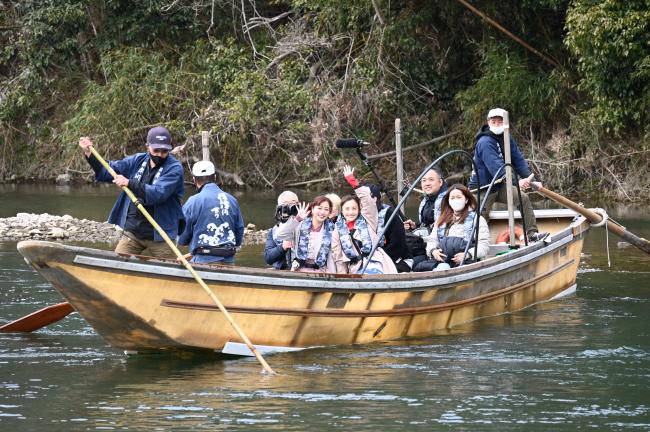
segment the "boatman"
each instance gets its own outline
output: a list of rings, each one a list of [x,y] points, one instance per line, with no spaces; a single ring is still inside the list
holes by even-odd
[[[483,125],[475,137],[475,146],[473,159],[478,171],[478,181],[476,172],[472,172],[469,183],[471,189],[489,185],[493,178],[505,163],[504,154],[504,129],[503,120],[506,110],[499,108],[489,110],[487,117],[487,124]],[[510,141],[511,161],[514,169],[519,177],[519,187],[524,190],[529,188],[534,175],[530,171],[528,164],[524,158],[515,140],[511,136]],[[533,242],[542,240],[547,237],[549,233],[539,233],[531,201],[526,193],[521,192],[521,201],[524,209],[520,209],[523,216],[529,241]],[[487,198],[482,215],[489,222],[489,212],[494,202],[507,203],[507,188],[504,183],[500,183]],[[512,191],[513,201],[517,206],[519,202],[518,189],[514,185],[509,185]],[[505,179],[505,170],[501,170],[500,175]]]
[[[243,242],[244,223],[237,200],[231,195],[220,189],[215,182],[215,167],[211,161],[200,161],[193,165],[192,171],[194,183],[198,190],[197,194],[189,198],[183,207],[186,222],[186,226],[178,240],[179,245],[189,245],[189,250],[192,256],[192,262],[199,263],[217,263],[234,264],[236,250]]]
[[[180,198],[184,195],[183,170],[179,161],[169,154],[172,148],[170,133],[166,128],[159,126],[148,130],[146,145],[147,152],[132,155],[120,160],[109,161],[109,165],[118,175],[114,179],[89,150],[93,143],[89,137],[80,137],[79,144],[88,162],[94,171],[97,181],[114,183],[119,187],[127,186],[134,194],[157,223],[171,239],[175,239],[183,228],[183,216]],[[157,257],[174,256],[160,235],[123,191],[119,196],[110,214],[108,222],[122,227],[124,231],[116,247],[115,252],[124,254],[147,255]]]

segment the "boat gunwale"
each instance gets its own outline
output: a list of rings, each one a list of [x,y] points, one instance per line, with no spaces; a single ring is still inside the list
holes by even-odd
[[[438,272],[415,272],[392,275],[358,275],[354,278],[344,275],[325,273],[304,273],[247,267],[195,265],[195,269],[204,280],[215,283],[234,283],[246,288],[255,288],[342,292],[373,292],[419,291],[434,288],[442,288],[454,286],[464,282],[489,278],[495,273],[505,270],[515,270],[542,256],[583,237],[589,228],[581,229],[586,220],[581,217],[571,222],[565,229],[554,234],[549,242],[539,242],[506,254],[456,268]],[[46,244],[76,255],[71,261],[77,265],[115,269],[125,272],[184,279],[192,278],[191,274],[179,263],[153,259],[144,260],[133,257],[120,255],[111,251],[40,241],[25,241],[29,244]]]

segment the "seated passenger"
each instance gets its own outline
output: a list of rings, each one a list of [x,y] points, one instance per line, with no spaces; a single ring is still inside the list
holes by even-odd
[[[378,214],[376,202],[371,196],[370,190],[367,186],[359,187],[358,183],[354,177],[354,171],[351,167],[346,165],[343,172],[346,180],[355,190],[355,195],[344,196],[341,201],[341,213],[337,219],[332,238],[332,253],[336,266],[337,273],[351,274],[360,272],[373,246],[378,240],[377,234]],[[366,269],[365,274],[397,274],[394,263],[384,250],[378,247],[375,251]]]
[[[314,272],[335,272],[335,266],[331,253],[332,233],[335,225],[328,219],[332,205],[330,200],[324,196],[317,196],[308,206],[304,203],[299,204],[297,208],[297,215],[291,217],[277,228],[276,238],[283,241],[287,240],[294,241],[293,258],[291,266],[291,271]]]
[[[419,263],[415,266],[415,271],[442,270],[457,266],[461,263],[465,247],[473,238],[472,229],[475,221],[477,204],[473,195],[465,185],[455,184],[450,188],[441,205],[441,213],[435,224],[431,233],[427,239],[427,253],[428,259]],[[486,220],[480,215],[479,224],[477,258],[480,259],[486,256],[489,250],[489,230]],[[473,241],[468,250],[465,262],[474,261],[474,244]]]
[[[380,245],[393,261],[398,272],[411,272],[413,260],[411,252],[406,241],[406,236],[403,223],[399,217],[394,217],[390,225],[385,231],[384,238],[380,239]],[[381,202],[381,191],[379,186],[373,184],[369,186],[371,192],[371,196],[376,200],[378,212],[378,219],[377,234],[384,228],[385,222],[391,218],[394,210],[392,206]]]
[[[277,231],[279,226],[287,221],[292,216],[296,216],[299,202],[297,195],[291,191],[284,191],[278,197],[275,217],[277,223],[269,230],[264,251],[264,258],[266,263],[276,269],[286,270],[290,267],[291,259],[291,254],[290,250],[293,248],[294,244],[293,240],[281,240],[277,238]]]
[[[404,221],[404,227],[406,231],[406,239],[413,258],[412,268],[415,268],[419,262],[427,260],[426,250],[426,246],[423,239],[429,236],[433,226],[440,215],[442,201],[448,190],[448,186],[444,179],[442,171],[439,167],[434,166],[422,177],[420,186],[424,194],[420,203],[418,211],[418,224],[411,220]]]

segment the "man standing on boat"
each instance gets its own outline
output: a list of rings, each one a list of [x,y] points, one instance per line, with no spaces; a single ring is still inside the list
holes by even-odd
[[[159,126],[148,130],[146,146],[148,152],[132,155],[121,160],[111,161],[108,163],[118,175],[115,179],[91,153],[90,148],[93,144],[89,137],[80,137],[79,146],[83,149],[86,159],[94,171],[97,181],[114,183],[119,187],[127,186],[136,196],[170,238],[176,238],[183,228],[183,215],[180,200],[184,193],[183,182],[183,170],[179,161],[169,154],[172,148],[170,132],[165,128]],[[108,222],[123,227],[123,234],[114,251],[118,253],[142,255],[144,251],[149,256],[161,257],[173,255],[159,234],[123,191],[122,191],[110,214]]]
[[[473,171],[468,185],[473,189],[489,185],[493,178],[505,163],[504,154],[504,133],[503,119],[506,111],[498,107],[489,111],[487,117],[487,123],[481,127],[475,138],[474,161],[477,167],[480,185],[475,171]],[[510,141],[511,160],[513,167],[519,177],[519,187],[524,190],[529,188],[533,175],[515,140],[511,136]],[[535,215],[528,195],[522,191],[521,198],[523,209],[521,209],[526,227],[528,239],[533,242],[543,240],[549,233],[538,233]],[[507,203],[507,187],[511,188],[514,203],[519,204],[518,188],[513,185],[507,186],[503,183],[495,186],[492,193],[485,198],[486,202],[482,216],[487,220],[492,205],[496,202]],[[499,173],[505,178],[505,169]]]
[[[188,199],[183,208],[187,226],[178,239],[178,245],[189,245],[189,250],[193,257],[191,261],[198,263],[219,263],[234,264],[236,250],[243,242],[244,224],[237,199],[220,189],[215,182],[215,168],[213,163],[209,161],[198,161],[192,168],[194,183],[198,189],[198,193]]]

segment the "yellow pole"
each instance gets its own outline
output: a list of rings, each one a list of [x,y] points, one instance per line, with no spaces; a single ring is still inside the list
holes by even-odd
[[[217,297],[210,289],[185,258],[162,228],[156,222],[133,193],[127,186],[123,186],[122,189],[154,228],[161,236],[177,257],[198,283],[218,307],[232,326],[266,371],[271,374],[275,373],[242,330],[235,322],[230,314]],[[92,153],[110,174],[115,178],[117,174],[92,146],[88,147]]]

